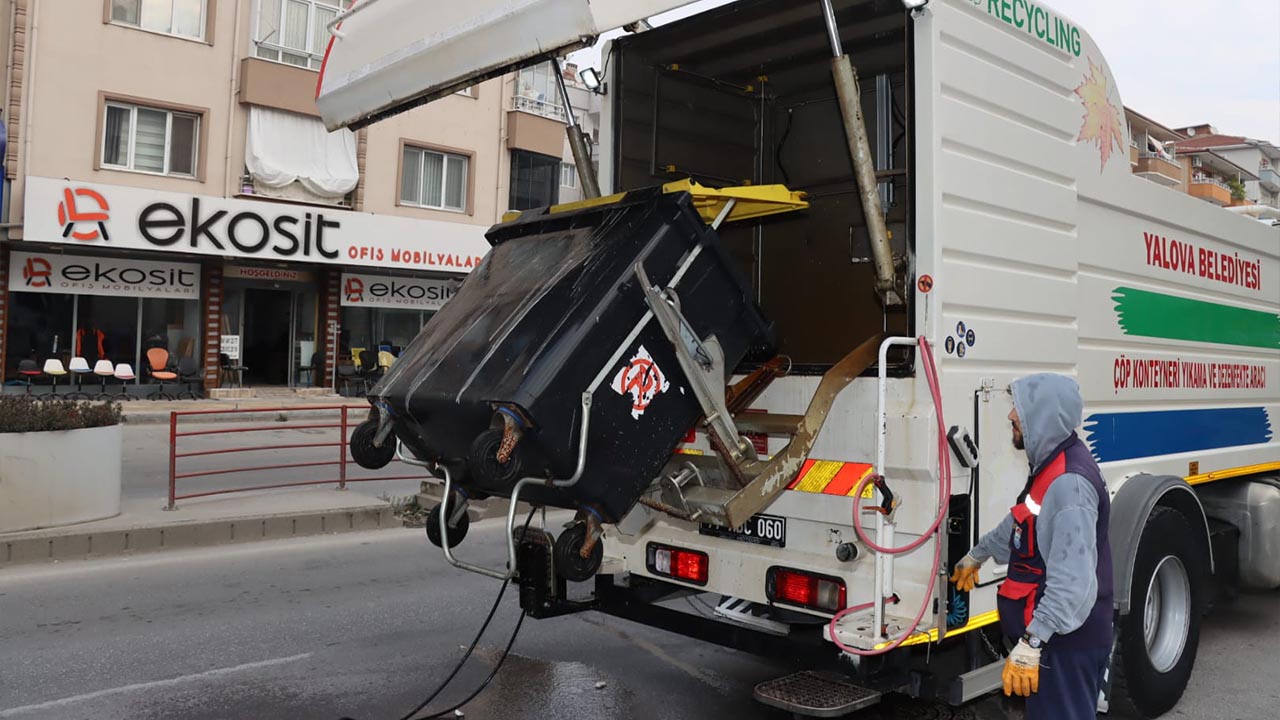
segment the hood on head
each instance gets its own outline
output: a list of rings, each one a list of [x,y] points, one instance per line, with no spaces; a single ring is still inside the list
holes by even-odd
[[[1058,374],[1040,373],[1016,380],[1011,387],[1014,405],[1021,423],[1025,449],[1033,471],[1038,471],[1048,461],[1053,450],[1069,438],[1082,421],[1083,399],[1077,382],[1072,378]]]

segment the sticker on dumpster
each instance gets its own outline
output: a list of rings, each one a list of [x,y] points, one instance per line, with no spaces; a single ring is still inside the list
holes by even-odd
[[[669,382],[642,344],[636,354],[626,366],[621,369],[613,381],[612,386],[617,393],[624,396],[630,394],[632,399],[632,418],[639,419],[657,395],[670,389]]]

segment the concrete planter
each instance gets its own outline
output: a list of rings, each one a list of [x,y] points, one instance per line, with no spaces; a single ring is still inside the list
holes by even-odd
[[[112,517],[120,513],[122,436],[121,425],[67,431],[24,433],[0,433],[0,533],[66,525]]]

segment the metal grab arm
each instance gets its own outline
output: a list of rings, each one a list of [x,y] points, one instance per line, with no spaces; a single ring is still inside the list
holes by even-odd
[[[507,512],[506,532],[507,548],[506,571],[496,570],[459,560],[453,556],[447,540],[448,534],[449,503],[452,487],[452,474],[448,467],[406,455],[403,451],[403,444],[397,442],[396,456],[403,462],[428,469],[433,472],[442,471],[444,476],[444,489],[439,519],[441,547],[446,560],[455,567],[504,581],[514,577],[516,570],[516,549],[514,535],[516,510],[521,492],[526,486],[539,484],[555,488],[565,488],[575,486],[581,479],[586,468],[587,445],[592,397],[591,392],[584,392],[581,397],[582,415],[577,462],[574,473],[568,478],[560,479],[529,477],[521,479],[513,488]]]

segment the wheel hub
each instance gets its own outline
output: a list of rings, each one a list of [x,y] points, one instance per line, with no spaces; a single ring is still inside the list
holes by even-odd
[[[1190,583],[1185,567],[1177,557],[1170,555],[1160,560],[1149,582],[1143,616],[1143,630],[1148,656],[1155,670],[1161,673],[1169,672],[1179,661],[1185,647],[1190,626],[1192,608]]]

